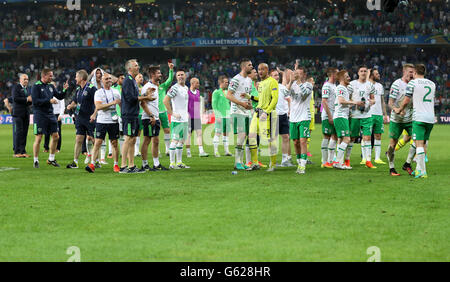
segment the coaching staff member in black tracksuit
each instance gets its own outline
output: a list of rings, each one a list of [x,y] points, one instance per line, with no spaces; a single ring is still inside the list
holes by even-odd
[[[125,139],[122,150],[122,165],[119,173],[144,173],[145,170],[137,168],[134,162],[134,148],[139,127],[139,120],[138,118],[140,106],[140,101],[145,101],[153,99],[152,96],[139,96],[139,89],[137,84],[135,78],[139,73],[139,65],[137,61],[133,59],[126,62],[125,67],[128,73],[125,76],[125,78],[122,84],[121,103],[121,112],[123,128]],[[126,165],[128,160],[128,166]]]
[[[94,133],[96,116],[97,112],[95,106],[94,99],[97,88],[92,84],[87,81],[88,77],[88,73],[84,70],[78,70],[75,79],[77,83],[76,92],[71,103],[67,107],[68,110],[75,109],[76,119],[75,117],[76,138],[74,152],[74,161],[66,166],[68,169],[78,168],[78,159],[82,149],[82,144],[86,142],[83,141],[87,138],[88,144],[87,148],[88,156],[88,163],[90,163],[90,155],[92,152],[92,148],[94,141]]]
[[[45,67],[41,72],[41,79],[35,83],[32,89],[32,100],[34,119],[33,129],[35,136],[35,140],[33,145],[34,163],[34,168],[39,168],[39,162],[38,158],[41,140],[44,134],[49,134],[52,136],[52,140],[50,144],[50,149],[49,158],[47,161],[48,164],[56,167],[61,167],[55,160],[56,147],[59,139],[58,128],[58,124],[54,114],[52,104],[58,103],[54,97],[58,99],[64,99],[68,88],[68,82],[64,83],[63,91],[60,93],[52,83],[53,77],[53,71]]]

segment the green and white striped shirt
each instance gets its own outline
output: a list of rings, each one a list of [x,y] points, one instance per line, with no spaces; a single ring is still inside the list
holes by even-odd
[[[406,94],[407,85],[406,81],[405,83],[402,79],[397,79],[391,86],[389,98],[394,100],[394,106],[399,108],[402,104]],[[412,122],[412,107],[411,102],[405,109],[405,114],[404,116],[397,114],[393,111],[392,110],[390,118],[392,122],[399,123],[408,123]]]

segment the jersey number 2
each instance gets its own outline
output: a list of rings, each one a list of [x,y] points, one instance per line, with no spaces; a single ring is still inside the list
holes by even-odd
[[[423,98],[423,102],[432,102],[432,100],[430,99],[426,99],[426,98],[431,92],[432,91],[430,87],[429,86],[425,86],[427,87],[423,87],[428,90],[428,91]]]

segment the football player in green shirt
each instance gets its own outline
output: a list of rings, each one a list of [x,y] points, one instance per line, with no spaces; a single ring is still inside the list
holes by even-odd
[[[227,94],[229,80],[224,74],[218,77],[219,88],[214,91],[212,95],[212,106],[215,116],[215,135],[213,141],[214,149],[214,153],[216,157],[221,157],[218,151],[220,136],[223,135],[223,143],[226,156],[233,156],[229,151],[228,144],[228,134],[231,130],[230,111],[230,101],[226,97],[226,92]]]
[[[168,116],[166,107],[165,107],[163,102],[164,98],[166,95],[167,91],[171,85],[174,77],[174,64],[170,62],[168,63],[169,71],[169,72],[167,80],[163,83],[158,86],[159,102],[159,117],[164,133],[164,139],[166,151],[165,152],[166,156],[170,155],[169,154],[170,140],[170,129]]]

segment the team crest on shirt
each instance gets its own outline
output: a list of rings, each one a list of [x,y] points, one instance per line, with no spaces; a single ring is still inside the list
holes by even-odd
[[[53,92],[53,88],[50,87],[49,90],[52,94]]]
[[[88,92],[87,94],[87,91],[84,91],[83,94],[83,96],[87,96]]]

